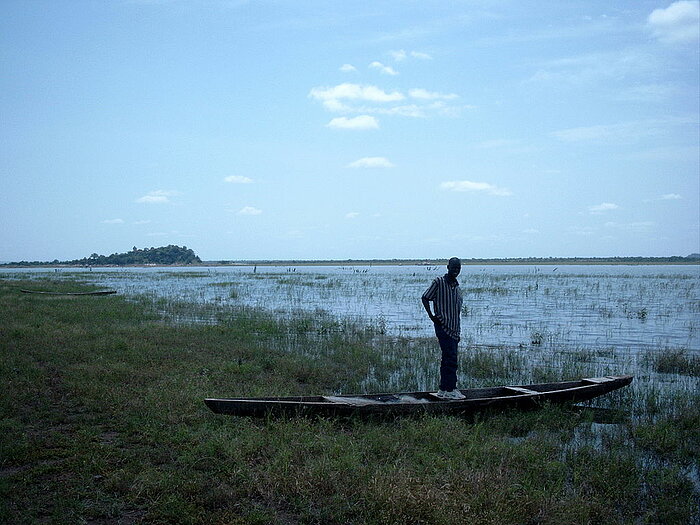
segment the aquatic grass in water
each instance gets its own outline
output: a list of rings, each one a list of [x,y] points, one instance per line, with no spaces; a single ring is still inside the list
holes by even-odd
[[[525,363],[516,374],[490,374],[494,381],[498,376],[527,382],[537,379],[571,377],[579,374],[636,373],[643,356],[659,349],[672,356],[681,349],[688,354],[683,362],[663,358],[660,369],[646,367],[653,376],[663,370],[693,370],[700,350],[696,311],[700,302],[700,275],[696,267],[630,268],[621,267],[599,268],[574,267],[555,271],[530,267],[465,267],[460,278],[465,295],[461,349],[463,385],[478,383],[489,375],[477,361],[473,367],[469,360],[482,356],[481,349],[496,349],[493,356],[514,354]],[[355,268],[285,268],[208,268],[200,271],[149,269],[82,272],[65,272],[67,276],[86,276],[128,295],[151,298],[174,322],[224,323],[241,308],[264,309],[280,320],[292,323],[300,333],[307,329],[325,334],[344,329],[342,319],[368,327],[374,335],[383,334],[409,341],[421,341],[418,356],[407,344],[377,349],[389,366],[405,362],[404,369],[379,376],[391,378],[391,384],[382,385],[368,379],[365,386],[429,389],[436,381],[434,368],[429,368],[438,350],[432,331],[418,298],[435,273],[442,274],[442,268],[409,267]],[[413,371],[411,358],[427,364],[424,370]],[[311,329],[307,316],[317,316],[324,319]],[[50,278],[60,282],[64,272],[51,272]]]
[[[687,349],[664,349],[659,353],[649,353],[647,359],[651,360],[654,370],[659,373],[672,374],[676,374],[695,377],[700,377],[700,356],[690,355]]]
[[[460,278],[464,292],[464,334],[480,345],[511,346],[529,343],[532,332],[550,333],[559,346],[579,346],[586,345],[649,348],[665,345],[669,347],[687,347],[697,351],[700,344],[697,315],[700,310],[700,275],[695,267],[663,267],[667,273],[658,273],[660,268],[574,267],[553,272],[530,267],[465,267]],[[432,336],[431,327],[426,321],[418,298],[439,268],[428,272],[422,267],[398,267],[364,268],[360,275],[351,268],[262,268],[256,269],[235,267],[210,269],[201,271],[145,269],[116,270],[112,272],[88,272],[123,293],[151,293],[199,303],[210,301],[236,301],[240,304],[273,310],[280,314],[301,308],[311,311],[319,308],[340,316],[362,318],[369,322],[381,315],[385,317],[387,331],[396,335]],[[230,281],[237,291],[236,297],[228,297],[224,287],[217,288],[206,283]],[[171,279],[169,274],[181,276]]]

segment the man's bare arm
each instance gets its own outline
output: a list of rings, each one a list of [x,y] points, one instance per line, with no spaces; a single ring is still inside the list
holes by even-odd
[[[432,311],[430,307],[430,302],[429,300],[425,298],[421,298],[423,306],[427,313],[429,317],[434,323],[439,321],[435,315]]]

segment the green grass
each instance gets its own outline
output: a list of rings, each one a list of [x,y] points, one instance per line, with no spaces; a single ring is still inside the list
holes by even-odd
[[[658,354],[654,354],[649,357],[653,364],[655,370],[660,373],[664,373],[677,374],[695,377],[700,377],[700,357],[690,355],[686,349],[666,349]]]
[[[248,308],[189,313],[192,318],[212,317],[212,324],[173,322],[196,306],[121,297],[45,297],[20,294],[18,288],[38,288],[40,283],[0,281],[0,523],[265,523],[450,524],[473,523],[690,523],[697,518],[698,493],[686,473],[698,459],[700,416],[698,395],[674,399],[672,408],[659,393],[645,394],[653,415],[632,399],[648,391],[641,384],[614,399],[624,407],[635,407],[636,415],[600,434],[592,414],[554,406],[536,412],[486,415],[472,421],[451,417],[423,417],[383,421],[233,418],[211,414],[202,403],[203,397],[348,392],[369,386],[391,385],[398,372],[413,364],[415,375],[400,375],[397,384],[404,387],[438,367],[432,341],[387,338],[375,329],[319,314],[284,320]],[[483,382],[499,383],[505,377],[517,377],[524,358],[514,352],[477,352],[462,364]],[[65,289],[87,289],[85,285],[61,281]]]

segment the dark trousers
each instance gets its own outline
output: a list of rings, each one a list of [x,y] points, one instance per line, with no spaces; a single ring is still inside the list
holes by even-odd
[[[449,336],[439,324],[435,323],[435,330],[442,353],[440,371],[440,382],[439,389],[445,391],[451,391],[456,388],[458,363],[458,341]]]

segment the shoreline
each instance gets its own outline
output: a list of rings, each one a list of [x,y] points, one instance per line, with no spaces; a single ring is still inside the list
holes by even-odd
[[[235,260],[206,261],[194,264],[146,264],[124,265],[94,265],[90,266],[61,263],[7,263],[0,265],[0,269],[34,269],[38,268],[53,269],[106,268],[185,268],[269,266],[276,267],[303,266],[444,266],[447,259],[348,259],[346,260]],[[681,265],[685,266],[700,265],[700,258],[679,257],[622,257],[600,258],[591,257],[567,258],[515,258],[493,259],[462,259],[462,266],[518,266],[593,265],[647,266],[670,265]]]

